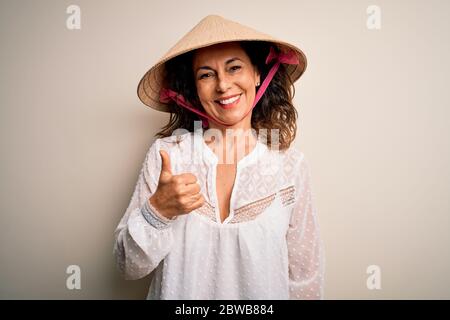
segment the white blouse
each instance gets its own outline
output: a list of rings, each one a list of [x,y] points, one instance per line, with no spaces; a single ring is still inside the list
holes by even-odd
[[[310,182],[310,173],[303,153],[291,147],[283,151],[270,150],[264,142],[258,141],[253,150],[238,162],[235,181],[231,195],[229,216],[221,223],[216,192],[216,166],[219,158],[205,142],[200,131],[155,140],[147,152],[130,204],[115,231],[114,253],[119,269],[127,280],[142,279],[155,269],[147,299],[323,299],[324,269],[324,256]],[[171,220],[164,217],[147,201],[156,190],[161,169],[160,149],[166,150],[171,160],[172,174],[191,173],[196,176],[206,203],[200,208]]]

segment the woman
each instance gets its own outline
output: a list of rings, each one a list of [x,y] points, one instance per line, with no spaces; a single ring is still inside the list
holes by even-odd
[[[152,299],[323,299],[324,258],[315,209],[313,204],[308,166],[303,153],[290,147],[296,132],[296,111],[292,103],[294,83],[306,69],[306,59],[302,51],[296,47],[219,16],[213,15],[205,18],[176,44],[162,59],[145,74],[138,87],[138,95],[145,104],[160,111],[170,112],[170,120],[148,151],[130,203],[115,232],[114,252],[119,268],[126,279],[140,279],[155,270],[147,298]]]

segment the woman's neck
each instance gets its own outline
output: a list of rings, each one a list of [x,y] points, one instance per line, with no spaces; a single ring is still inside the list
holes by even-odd
[[[215,127],[211,127],[208,129],[214,129],[213,131],[209,131],[205,140],[205,142],[214,152],[218,157],[220,164],[231,164],[236,165],[238,161],[251,152],[256,145],[257,141],[256,131],[250,127],[245,128],[243,127],[223,128]]]

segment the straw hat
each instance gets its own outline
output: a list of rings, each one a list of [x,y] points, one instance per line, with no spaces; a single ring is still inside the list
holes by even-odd
[[[145,74],[140,81],[137,90],[138,96],[144,104],[156,110],[164,112],[169,112],[166,104],[161,102],[159,99],[165,71],[165,62],[184,53],[197,49],[220,43],[238,41],[264,41],[271,42],[281,50],[281,52],[294,51],[298,58],[300,64],[292,65],[286,65],[287,70],[290,75],[293,82],[297,81],[304,72],[306,68],[307,62],[305,54],[297,47],[289,43],[277,39],[271,36],[217,15],[209,15],[204,18],[184,36],[152,67]]]

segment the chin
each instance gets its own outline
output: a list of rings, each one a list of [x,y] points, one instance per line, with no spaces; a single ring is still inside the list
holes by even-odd
[[[223,115],[223,114],[218,117],[220,120],[229,124],[235,124],[240,121],[241,121],[242,117],[244,117],[245,113],[243,112],[236,112],[236,113],[225,115]]]

